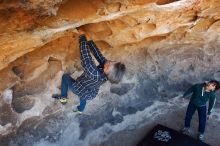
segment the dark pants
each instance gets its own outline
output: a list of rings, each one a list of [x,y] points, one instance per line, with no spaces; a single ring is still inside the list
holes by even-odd
[[[190,102],[187,109],[185,120],[185,127],[190,127],[190,124],[192,117],[197,109],[198,113],[199,119],[199,126],[198,130],[200,133],[204,133],[205,129],[206,121],[206,106],[198,107],[194,104]]]
[[[61,84],[61,97],[63,97],[67,98],[68,89],[70,89],[75,95],[76,93],[74,86],[75,80],[68,74],[63,74]],[[77,107],[79,111],[83,111],[85,108],[86,104],[86,100],[84,100],[80,99],[80,105]]]

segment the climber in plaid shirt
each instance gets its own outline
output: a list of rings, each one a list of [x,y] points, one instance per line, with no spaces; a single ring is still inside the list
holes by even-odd
[[[108,80],[113,83],[119,83],[122,78],[126,70],[125,65],[119,62],[113,61],[109,61],[105,59],[93,41],[87,41],[85,35],[81,35],[79,38],[80,50],[81,64],[83,68],[84,71],[80,77],[78,77],[75,81],[69,74],[65,74],[62,76],[61,89],[61,95],[55,95],[54,98],[57,98],[63,104],[67,103],[67,92],[69,88],[74,94],[75,94],[80,97],[80,105],[73,111],[77,112],[82,113],[85,108],[86,104],[86,101],[95,98],[98,93],[99,89],[102,84]],[[96,66],[90,54],[90,50],[100,65]]]

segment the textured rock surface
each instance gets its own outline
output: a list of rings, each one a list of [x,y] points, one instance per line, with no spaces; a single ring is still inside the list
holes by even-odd
[[[12,103],[12,107],[17,113],[21,113],[25,111],[26,110],[27,110],[31,109],[34,105],[34,100],[27,96],[23,96],[25,97],[15,98],[14,98]]]
[[[179,97],[186,88],[195,83],[211,79],[220,79],[220,5],[218,0],[102,0],[27,0],[23,1],[15,0],[2,0],[0,4],[0,93],[0,145],[25,145],[29,146],[34,145],[42,146],[47,145],[69,145],[73,144],[77,146],[86,145],[135,145],[142,135],[156,122],[178,129],[182,126],[186,103],[181,105]],[[106,57],[110,59],[125,62],[128,71],[121,84],[115,85],[107,83],[101,88],[99,96],[88,104],[85,115],[81,116],[76,115],[71,112],[71,106],[78,103],[78,98],[70,92],[70,103],[64,107],[52,99],[51,94],[59,92],[61,75],[65,72],[74,72],[73,77],[80,75],[82,71],[79,56],[78,39],[79,35],[77,29],[83,30],[89,38],[93,39]],[[213,121],[208,123],[208,128],[216,129],[212,131],[207,130],[207,142],[214,146],[220,146],[218,125],[220,121],[219,109],[220,101],[217,100]],[[6,103],[3,99],[3,92],[7,89],[13,90],[13,96],[12,103]],[[130,137],[126,144],[119,140],[113,142],[113,139],[126,139]],[[170,125],[171,119],[175,119],[174,125]],[[174,111],[178,111],[178,118],[175,117]],[[197,124],[197,120],[194,124],[194,130]],[[138,132],[137,136],[133,135]]]

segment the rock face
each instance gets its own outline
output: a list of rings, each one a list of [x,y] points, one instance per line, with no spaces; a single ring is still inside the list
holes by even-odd
[[[123,139],[132,136],[135,132],[144,135],[143,127],[147,131],[154,121],[161,122],[166,114],[170,113],[170,119],[164,120],[164,124],[169,126],[168,122],[173,122],[172,118],[177,119],[173,113],[175,109],[180,112],[175,128],[180,128],[184,117],[185,104],[178,106],[180,94],[192,84],[212,79],[220,80],[220,6],[219,0],[96,0],[28,0],[24,1],[14,0],[2,0],[0,4],[0,92],[0,145],[49,145],[80,145],[135,145],[141,137],[135,136],[126,143],[110,141],[118,137]],[[108,83],[103,85],[98,96],[88,104],[86,114],[82,116],[74,115],[69,111],[72,105],[78,103],[78,98],[69,92],[70,102],[65,108],[51,98],[51,94],[59,92],[61,75],[65,72],[71,72],[75,78],[82,73],[78,45],[79,30],[83,30],[89,39],[93,39],[107,59],[125,62],[127,69],[127,73],[121,84],[115,85]],[[215,127],[219,122],[220,116],[218,112],[220,103],[217,99],[214,120],[209,127]],[[220,141],[212,135],[210,130],[206,141],[214,146],[220,145]],[[5,102],[3,93],[10,88],[13,92],[12,102]],[[220,129],[216,128],[214,133],[218,133]],[[167,107],[167,110],[159,110]],[[43,139],[42,144],[38,142]],[[30,135],[27,140],[26,135]]]

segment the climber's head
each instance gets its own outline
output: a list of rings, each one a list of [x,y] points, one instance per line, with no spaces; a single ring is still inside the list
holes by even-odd
[[[214,91],[219,89],[220,85],[218,81],[214,80],[212,80],[208,82],[205,86],[206,90],[210,91]]]
[[[119,83],[121,80],[124,74],[125,74],[126,68],[124,64],[120,62],[112,61],[106,61],[106,63],[104,65],[104,72],[108,78],[109,81],[113,83]]]

